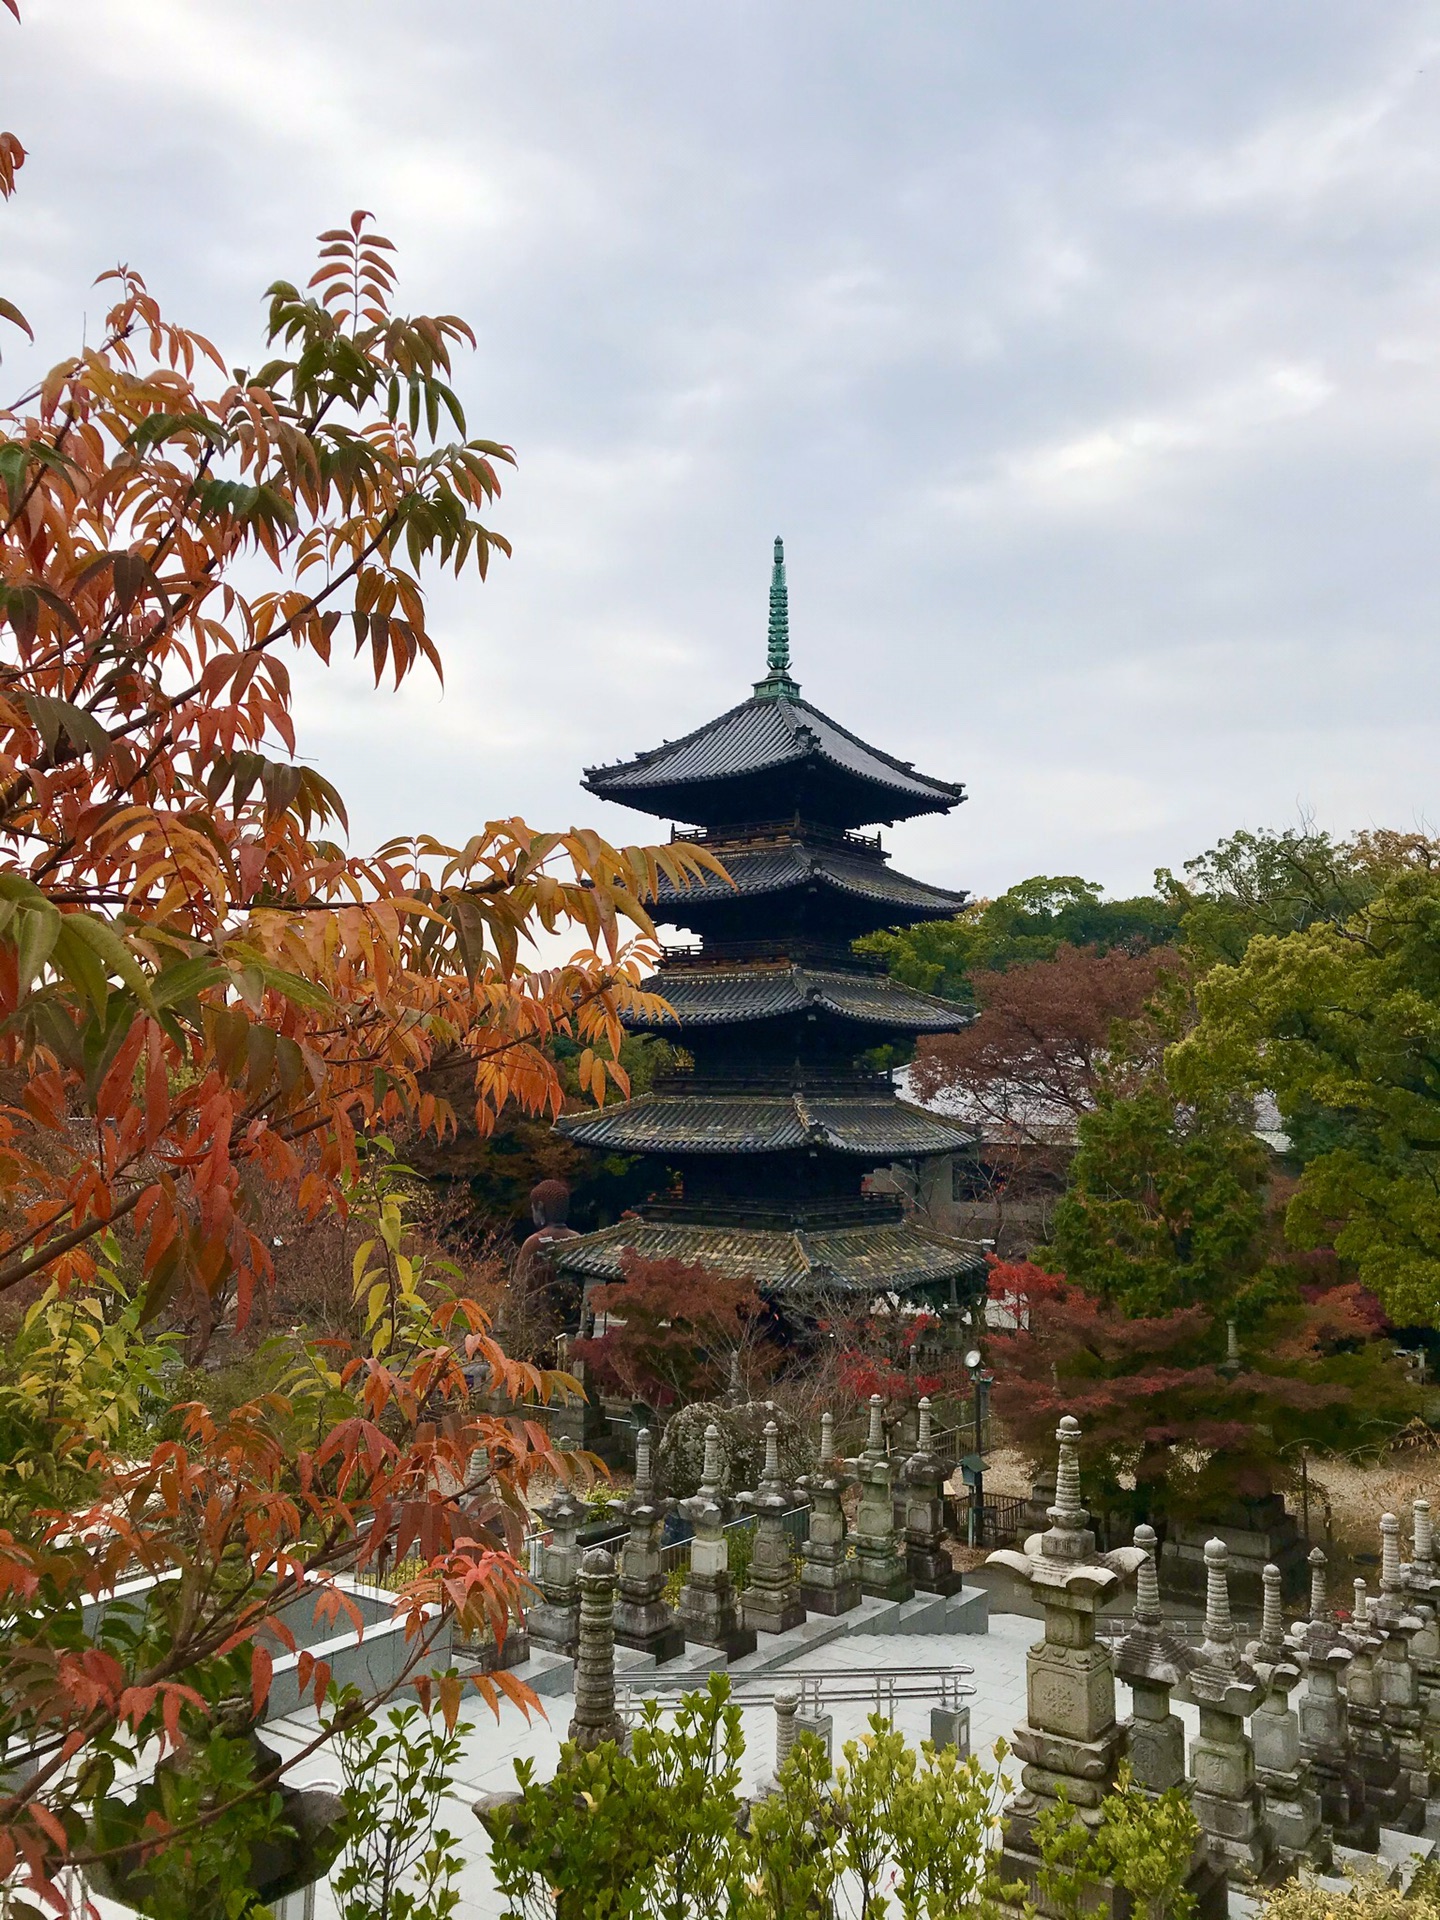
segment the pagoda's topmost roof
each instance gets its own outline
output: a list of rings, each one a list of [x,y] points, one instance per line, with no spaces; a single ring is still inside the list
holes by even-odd
[[[919,774],[912,765],[869,745],[805,700],[791,677],[783,551],[778,538],[771,596],[769,671],[749,699],[679,739],[620,763],[585,770],[584,784],[591,793],[655,814],[708,825],[730,820],[780,817],[797,809],[841,827],[892,821],[949,810],[965,798],[963,786]]]

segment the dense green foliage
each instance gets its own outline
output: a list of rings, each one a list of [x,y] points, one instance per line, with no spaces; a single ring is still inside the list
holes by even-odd
[[[374,1714],[362,1712],[362,1695],[349,1688],[331,1699],[339,1732],[334,1747],[343,1772],[342,1798],[346,1819],[344,1847],[331,1882],[342,1920],[449,1920],[459,1903],[458,1879],[461,1863],[456,1836],[437,1824],[441,1803],[458,1767],[466,1723],[451,1724],[412,1705],[390,1709],[382,1724]]]
[[[1216,1087],[1273,1091],[1287,1125],[1297,1123],[1308,1150],[1298,1190],[1287,1211],[1287,1231],[1296,1245],[1333,1245],[1400,1321],[1435,1325],[1440,1318],[1440,876],[1415,866],[1393,875],[1367,904],[1341,921],[1321,920],[1288,934],[1253,938],[1238,964],[1215,967],[1199,984],[1200,1025],[1171,1054],[1171,1070],[1190,1097],[1203,1102]]]
[[[610,1743],[587,1754],[565,1745],[554,1780],[539,1784],[529,1761],[516,1762],[519,1796],[486,1812],[493,1871],[514,1920],[693,1920],[799,1920],[822,1913],[840,1920],[953,1920],[956,1915],[992,1916],[1021,1890],[1001,1886],[993,1843],[1008,1779],[976,1758],[926,1742],[917,1751],[878,1714],[833,1769],[817,1739],[802,1734],[767,1791],[747,1804],[741,1797],[741,1721],[723,1675],[711,1675],[706,1693],[687,1696],[667,1730],[654,1703],[647,1703],[627,1754]],[[1197,1828],[1178,1795],[1153,1804],[1123,1782],[1097,1833],[1076,1846],[1063,1820],[1045,1825],[1041,1853],[1060,1895],[1092,1896],[1097,1876],[1109,1875],[1153,1903],[1142,1912],[1185,1912],[1180,1891],[1190,1868]]]
[[[1036,876],[1015,885],[993,900],[974,903],[953,919],[868,935],[856,943],[857,950],[883,957],[892,976],[912,987],[967,1003],[971,1000],[970,975],[982,971],[999,971],[1031,961],[1052,958],[1061,946],[1143,950],[1172,943],[1179,930],[1175,913],[1158,895],[1106,902],[1099,884],[1073,876]]]
[[[1256,1265],[1268,1158],[1242,1105],[1219,1091],[1189,1105],[1181,1103],[1158,1071],[1131,1092],[1102,1089],[1094,1109],[1082,1117],[1067,1190],[1055,1212],[1052,1240],[1057,1262],[1092,1293],[1135,1314],[1152,1315],[1199,1303],[1219,1308],[1231,1300]]]

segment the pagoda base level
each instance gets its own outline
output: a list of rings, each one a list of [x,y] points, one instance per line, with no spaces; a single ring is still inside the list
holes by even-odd
[[[856,1578],[834,1587],[811,1586],[802,1581],[800,1588],[801,1603],[807,1613],[836,1617],[860,1606],[862,1597],[859,1580]]]
[[[915,1598],[915,1586],[902,1567],[892,1576],[882,1581],[861,1579],[861,1592],[864,1597],[892,1602],[905,1603]]]
[[[667,1222],[637,1218],[564,1242],[554,1257],[563,1272],[585,1281],[620,1281],[622,1256],[629,1248],[648,1260],[676,1259],[713,1268],[729,1277],[750,1279],[764,1294],[821,1297],[838,1294],[867,1297],[886,1291],[930,1300],[954,1290],[958,1300],[967,1304],[982,1292],[986,1276],[985,1255],[978,1243],[943,1234],[911,1221],[863,1223],[848,1227],[786,1230]]]
[[[647,1633],[627,1633],[617,1628],[614,1635],[615,1643],[641,1653],[652,1655],[658,1666],[678,1657],[684,1652],[686,1643],[683,1629],[677,1621],[669,1625]]]
[[[758,1641],[756,1630],[738,1626],[714,1639],[692,1632],[686,1634],[686,1646],[699,1646],[719,1650],[729,1663],[757,1651]]]
[[[741,1610],[742,1620],[747,1630],[776,1634],[789,1632],[805,1623],[806,1608],[797,1600],[776,1610],[742,1601]]]
[[[962,1574],[944,1553],[933,1553],[911,1549],[906,1556],[906,1569],[915,1589],[922,1593],[940,1594],[947,1597],[961,1591],[963,1584]]]

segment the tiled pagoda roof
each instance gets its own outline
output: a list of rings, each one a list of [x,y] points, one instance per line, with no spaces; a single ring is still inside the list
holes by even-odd
[[[976,1243],[960,1240],[908,1221],[819,1230],[765,1230],[630,1219],[556,1247],[557,1265],[579,1277],[609,1281],[620,1279],[620,1255],[630,1247],[647,1259],[677,1258],[688,1263],[703,1263],[735,1277],[750,1276],[765,1294],[781,1294],[811,1290],[873,1295],[882,1290],[925,1294],[959,1278],[972,1288],[985,1278],[985,1253]]]
[[[723,1026],[799,1012],[821,1011],[877,1029],[911,1033],[956,1031],[972,1017],[964,1008],[910,988],[885,975],[803,967],[754,965],[731,968],[681,967],[662,971],[644,982],[647,991],[663,995],[674,1012],[675,1019],[627,1020],[632,1029],[674,1034],[679,1028]]]
[[[933,779],[861,740],[797,695],[755,696],[681,738],[616,765],[586,769],[583,784],[595,795],[648,811],[687,820],[699,820],[714,808],[693,804],[700,791],[758,775],[813,765],[837,775],[854,794],[853,821],[900,820],[926,813],[947,811],[964,799],[964,786]]]
[[[562,1116],[556,1128],[580,1146],[636,1154],[768,1154],[816,1148],[873,1161],[956,1152],[972,1144],[975,1132],[884,1095],[826,1091],[822,1083],[793,1091],[654,1093],[599,1109]]]
[[[750,899],[818,885],[893,910],[896,923],[955,916],[964,906],[969,895],[943,889],[892,871],[882,858],[829,845],[812,845],[800,838],[750,847],[712,842],[710,848],[725,867],[730,884],[707,876],[701,883],[685,888],[663,880],[654,901],[655,918],[665,920],[673,910],[683,925],[686,910],[713,900],[725,904],[738,896]]]

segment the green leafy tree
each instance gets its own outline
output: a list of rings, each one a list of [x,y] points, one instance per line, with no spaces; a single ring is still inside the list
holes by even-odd
[[[1200,1834],[1198,1822],[1184,1794],[1176,1788],[1152,1800],[1135,1787],[1128,1767],[1124,1766],[1115,1790],[1103,1800],[1099,1821],[1093,1829],[1083,1824],[1062,1794],[1056,1806],[1046,1810],[1035,1824],[1035,1837],[1043,1864],[1036,1880],[1044,1912],[1061,1920],[1080,1920],[1093,1911],[1096,1881],[1110,1880],[1134,1897],[1136,1914],[1144,1920],[1190,1920],[1198,1904],[1186,1888]]]
[[[362,1709],[362,1696],[353,1688],[334,1691],[330,1701],[338,1731],[335,1746],[343,1774],[342,1800],[346,1811],[346,1839],[331,1882],[342,1920],[449,1920],[459,1903],[458,1879],[462,1863],[456,1836],[437,1824],[437,1814],[455,1776],[469,1723],[450,1723],[415,1706],[393,1707],[382,1722]]]
[[[1333,1246],[1400,1323],[1440,1325],[1440,875],[1417,865],[1395,874],[1363,908],[1341,921],[1318,921],[1285,935],[1254,938],[1238,964],[1217,967],[1199,984],[1199,1026],[1170,1052],[1167,1069],[1188,1097],[1204,1104],[1231,1092],[1273,1091],[1286,1126],[1295,1126],[1307,1143],[1306,1163],[1286,1216],[1286,1233],[1297,1246]]]
[[[692,1915],[722,1912],[736,1846],[743,1748],[739,1710],[730,1700],[727,1679],[715,1674],[704,1691],[683,1698],[671,1729],[663,1726],[658,1703],[647,1701],[627,1752],[610,1743],[585,1753],[566,1742],[554,1780],[538,1783],[529,1759],[516,1761],[519,1796],[484,1815],[496,1883],[514,1916],[577,1920],[691,1920]]]
[[[1422,834],[1377,830],[1338,840],[1321,830],[1240,831],[1184,864],[1182,880],[1165,868],[1156,873],[1157,890],[1179,923],[1185,947],[1197,968],[1240,961],[1251,939],[1261,935],[1281,936],[1323,922],[1339,925],[1369,902],[1395,875],[1407,871],[1433,872],[1440,861],[1440,843]]]
[[[1179,930],[1172,908],[1158,896],[1106,901],[1099,884],[1073,876],[1036,876],[1015,885],[993,900],[972,903],[954,919],[864,936],[856,949],[883,957],[892,976],[917,989],[967,1003],[972,1000],[971,975],[977,972],[996,972],[1031,961],[1051,959],[1062,946],[1143,951],[1172,943]]]
[[[1132,1090],[1102,1087],[1094,1109],[1080,1118],[1068,1190],[1056,1209],[1052,1236],[1055,1258],[1083,1288],[1131,1313],[1151,1315],[1194,1304],[1216,1307],[1232,1300],[1257,1267],[1268,1161],[1244,1101],[1213,1090],[1186,1104],[1158,1073]]]

